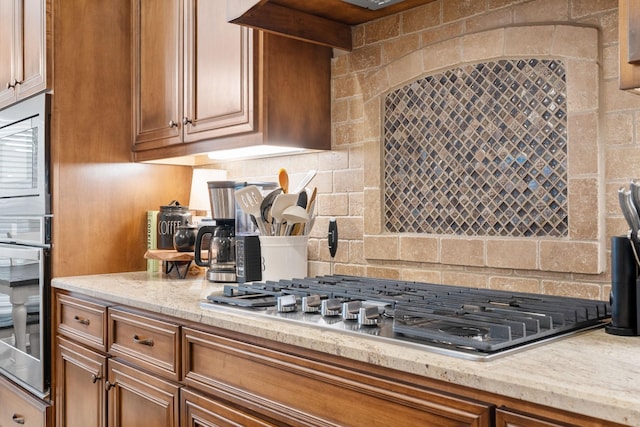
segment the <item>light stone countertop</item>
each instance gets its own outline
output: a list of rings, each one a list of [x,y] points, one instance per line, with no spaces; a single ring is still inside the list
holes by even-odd
[[[601,329],[577,334],[493,360],[484,362],[465,360],[409,347],[333,331],[329,331],[240,311],[202,309],[199,304],[211,293],[222,290],[222,284],[212,284],[200,277],[177,280],[158,273],[134,272],[124,273],[57,278],[52,281],[54,287],[83,294],[112,302],[232,330],[399,370],[586,415],[633,426],[640,426],[640,337],[619,337],[607,334]]]

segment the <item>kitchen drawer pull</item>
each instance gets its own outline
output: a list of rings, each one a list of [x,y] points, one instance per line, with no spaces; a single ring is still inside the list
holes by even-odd
[[[102,379],[102,377],[100,376],[95,375],[97,374],[92,374],[91,377],[92,383],[96,383],[97,381]]]
[[[17,423],[18,424],[25,424],[25,420],[24,417],[21,416],[16,414],[13,414],[12,418],[13,422]]]
[[[90,320],[88,319],[82,318],[77,315],[75,317],[74,315],[74,320],[79,323],[84,325],[88,325],[90,324]]]
[[[133,340],[136,343],[149,346],[151,347],[155,344],[154,343],[153,339],[149,338],[142,338],[137,335],[134,335]]]
[[[169,123],[169,127],[173,128],[174,127],[178,128],[178,123],[172,120],[170,120]]]
[[[116,386],[116,383],[111,383],[107,380],[105,383],[105,390],[108,391],[112,388]]]

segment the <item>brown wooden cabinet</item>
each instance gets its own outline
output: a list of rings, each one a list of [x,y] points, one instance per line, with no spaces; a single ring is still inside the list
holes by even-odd
[[[330,363],[233,339],[226,336],[185,327],[183,331],[184,367],[184,383],[237,405],[242,405],[245,411],[254,411],[286,424],[311,425],[332,425],[351,426],[374,425],[392,416],[394,424],[410,426],[425,425],[452,426],[491,426],[493,406],[489,404],[403,383],[340,365],[338,359]]]
[[[4,378],[0,376],[0,426],[17,426],[19,425],[27,427],[48,427],[50,424],[51,410],[51,406],[39,399],[35,398],[28,393]]]
[[[172,381],[179,373],[179,326],[152,316],[144,317],[138,313],[110,307],[107,303],[56,292],[56,371],[54,400],[56,404],[56,425],[61,427],[150,426],[178,427],[179,423],[179,383]]]
[[[602,427],[616,424],[556,409],[348,359],[132,308],[117,306],[56,290],[56,300],[82,309],[82,301],[88,302],[85,311],[105,306],[108,318],[109,351],[103,352],[97,342],[79,343],[83,335],[60,323],[67,319],[75,319],[75,313],[57,317],[56,385],[55,394],[57,426],[134,426],[138,425],[167,427],[256,426],[336,426],[379,425],[381,421],[395,425],[408,425],[530,427]],[[141,350],[140,339],[154,343]]]
[[[619,85],[620,89],[627,90],[631,93],[635,93],[640,94],[640,67],[636,57],[638,53],[636,49],[640,48],[640,44],[637,39],[640,32],[640,4],[631,0],[619,0],[618,5],[619,19],[618,24],[619,46]]]
[[[179,427],[179,393],[180,385],[121,362],[116,359],[108,359],[108,378],[107,382],[108,394],[108,427],[142,426],[157,427]]]
[[[583,424],[572,424],[546,419],[536,415],[524,413],[503,407],[496,410],[496,427],[577,427]]]
[[[167,0],[161,8],[153,0],[135,0],[133,13],[134,43],[133,97],[134,101],[134,157],[139,161],[204,153],[215,150],[265,144],[317,149],[330,149],[330,67],[331,49],[278,36],[257,32],[244,27],[226,22],[226,1]]]
[[[0,0],[0,108],[4,107],[46,89],[47,85],[47,29],[51,27],[47,22],[48,16],[47,11],[49,0]]]
[[[134,12],[135,55],[134,66],[135,136],[136,150],[144,150],[253,130],[250,107],[253,90],[250,30],[224,21],[226,1],[197,2],[193,0],[169,0],[159,8],[156,0],[139,0],[133,3],[136,8]]]
[[[181,427],[208,427],[229,426],[262,427],[275,425],[274,423],[247,413],[240,410],[219,400],[214,399],[196,391],[186,388],[182,388],[180,401],[181,421]]]
[[[58,337],[56,349],[56,382],[57,388],[54,394],[54,399],[56,407],[56,425],[68,427],[106,427],[107,402],[105,389],[107,370],[107,355],[87,348],[62,337]]]

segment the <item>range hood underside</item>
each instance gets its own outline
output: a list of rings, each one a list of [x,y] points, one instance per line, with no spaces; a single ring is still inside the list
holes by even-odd
[[[341,0],[227,0],[227,21],[234,23],[307,41],[348,51],[352,51],[351,27],[400,12],[435,1],[436,0],[403,0],[395,3],[390,2],[382,8],[375,10],[354,5]],[[372,8],[385,2],[378,0],[364,0],[373,4]]]

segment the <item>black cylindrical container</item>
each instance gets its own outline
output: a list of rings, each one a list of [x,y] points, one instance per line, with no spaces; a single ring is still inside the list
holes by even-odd
[[[174,200],[169,205],[161,206],[158,214],[157,235],[157,249],[174,249],[173,237],[178,229],[178,227],[190,224],[191,220],[191,213],[188,208],[188,206],[182,206],[179,202]]]
[[[616,335],[637,335],[637,314],[636,299],[638,272],[636,261],[633,252],[632,243],[627,237],[617,236],[611,237],[611,303],[612,319],[611,324],[606,326],[606,332]]]

